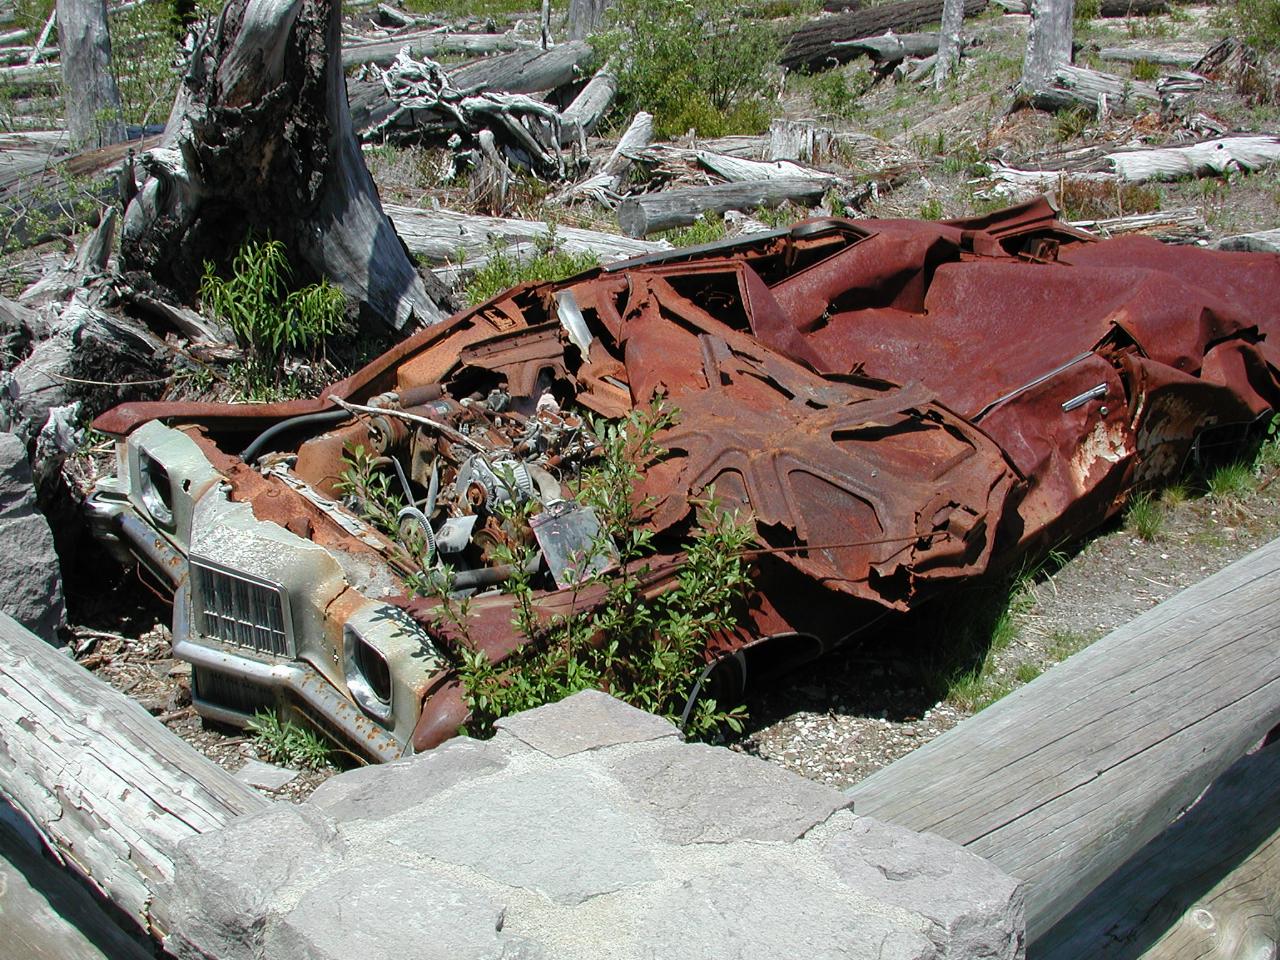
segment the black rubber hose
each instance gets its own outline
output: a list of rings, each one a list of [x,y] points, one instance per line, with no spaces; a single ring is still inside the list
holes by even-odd
[[[297,416],[276,423],[259,434],[240,454],[240,459],[250,464],[268,443],[280,434],[299,427],[335,423],[351,417],[350,413],[343,408]]]

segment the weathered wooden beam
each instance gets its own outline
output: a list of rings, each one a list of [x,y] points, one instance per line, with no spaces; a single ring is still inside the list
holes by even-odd
[[[958,841],[1026,882],[1028,938],[1033,943],[1122,864],[1154,838],[1216,778],[1280,721],[1280,595],[1274,586],[1280,574],[1279,539],[1144,614],[937,739],[850,789],[857,812]]]
[[[1272,744],[1242,758],[1214,782],[1194,807],[1108,879],[1036,944],[1037,960],[1117,960],[1142,956],[1146,960],[1274,958],[1280,937],[1280,804],[1275,803],[1275,786],[1280,783],[1280,744]]]
[[[174,849],[183,839],[222,826],[235,816],[264,809],[269,802],[180,739],[139,705],[21,627],[7,615],[0,614],[0,793],[40,831],[49,849],[147,931],[162,932],[165,926],[164,883],[172,877]]]
[[[729,210],[751,211],[763,206],[772,207],[788,201],[815,204],[832,185],[831,178],[786,177],[777,179],[715,184],[701,187],[678,188],[629,198],[617,208],[619,226],[627,236],[639,238],[661,231],[690,225],[706,212],[724,213]]]

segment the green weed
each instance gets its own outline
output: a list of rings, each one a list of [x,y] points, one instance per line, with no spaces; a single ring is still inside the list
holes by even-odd
[[[694,246],[715,242],[724,239],[727,234],[726,224],[720,215],[708,211],[688,227],[663,232],[658,236],[677,247]]]
[[[1133,79],[1145,82],[1155,82],[1161,75],[1161,70],[1158,64],[1145,60],[1138,60],[1132,64],[1131,73]]]
[[[1148,492],[1142,492],[1132,499],[1125,514],[1125,524],[1127,529],[1145,541],[1155,540],[1163,531],[1166,519],[1164,506]]]
[[[259,711],[248,724],[248,730],[253,734],[255,747],[266,760],[292,767],[319,770],[332,765],[332,751],[327,741],[313,730],[290,721],[282,721],[275,712]]]
[[[931,197],[921,202],[919,209],[921,219],[928,220],[939,220],[943,218],[944,214],[944,206],[942,200],[936,197]]]
[[[1251,465],[1243,462],[1233,462],[1216,468],[1208,477],[1206,483],[1208,495],[1215,500],[1224,501],[1232,501],[1240,499],[1249,493],[1255,485],[1254,473]]]
[[[1041,675],[1043,671],[1039,665],[1029,662],[1023,662],[1016,667],[1014,677],[1019,684],[1026,684],[1031,682]]]
[[[598,258],[592,253],[570,253],[558,247],[554,228],[534,241],[535,252],[533,257],[524,259],[496,247],[484,264],[466,283],[464,293],[468,303],[476,305],[517,284],[530,281],[558,281],[588,270],[600,264]]]

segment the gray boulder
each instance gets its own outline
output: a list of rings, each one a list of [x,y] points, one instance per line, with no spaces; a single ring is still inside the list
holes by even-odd
[[[51,530],[44,516],[37,510],[31,472],[23,442],[12,433],[0,433],[0,609],[49,642],[57,642],[59,629],[65,624],[65,607],[62,589],[62,576]]]

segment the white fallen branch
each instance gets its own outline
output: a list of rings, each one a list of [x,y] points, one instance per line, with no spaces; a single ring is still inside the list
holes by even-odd
[[[1133,113],[1145,103],[1159,102],[1160,97],[1156,87],[1152,84],[1073,66],[1058,66],[1049,77],[1047,85],[1038,88],[1031,94],[1031,102],[1038,109],[1057,110],[1081,107],[1100,113]]]
[[[625,178],[633,163],[635,155],[652,144],[654,133],[654,120],[651,114],[642,111],[637,113],[607,159],[599,170],[584,180],[570,186],[548,201],[554,204],[562,204],[581,199],[590,199],[612,209],[620,201]]]
[[[1272,230],[1226,237],[1219,240],[1212,245],[1214,249],[1242,252],[1280,253],[1280,229]]]
[[[1104,159],[1105,167],[1126,182],[1140,182],[1212,175],[1223,176],[1235,172],[1254,172],[1280,162],[1280,136],[1240,136],[1220,138],[1184,147],[1174,147],[1108,154]]]
[[[1206,224],[1200,211],[1192,206],[1110,218],[1070,221],[1071,226],[1107,237],[1136,233],[1154,236],[1164,241],[1185,241],[1202,237],[1207,234]]]

